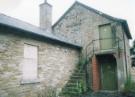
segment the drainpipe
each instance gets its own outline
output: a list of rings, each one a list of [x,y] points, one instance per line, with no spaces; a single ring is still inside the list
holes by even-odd
[[[124,32],[122,31],[123,36],[124,48],[125,61],[126,69],[126,78],[128,76],[127,67],[127,62],[126,53],[127,55],[126,51],[125,38]],[[122,24],[122,23],[121,22],[121,24]]]

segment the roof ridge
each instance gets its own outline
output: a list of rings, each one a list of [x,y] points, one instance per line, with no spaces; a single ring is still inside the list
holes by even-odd
[[[53,27],[66,15],[68,11],[71,11],[69,10],[73,8],[72,7],[76,4],[82,5],[83,6],[88,9],[93,11],[98,14],[110,19],[115,20],[121,21],[125,21],[125,19],[117,18],[113,16],[107,14],[101,11],[97,10],[96,9],[89,6],[81,2],[76,0],[69,8],[68,10],[64,12],[64,14],[51,26]]]

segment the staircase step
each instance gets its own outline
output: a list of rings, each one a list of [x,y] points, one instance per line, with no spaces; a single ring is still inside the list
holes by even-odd
[[[84,70],[80,70],[76,69],[74,72],[74,73],[78,72],[79,73],[85,73],[85,71]]]
[[[78,80],[76,79],[71,79],[67,82],[70,83],[77,83]]]
[[[70,92],[74,91],[75,92],[79,92],[77,88],[73,87],[67,87],[62,90],[65,92]]]
[[[77,83],[68,83],[67,82],[66,87],[76,87]]]
[[[64,92],[61,94],[73,94],[77,95],[81,93],[77,92],[71,91],[69,92]]]
[[[81,78],[73,78],[68,81],[68,83],[74,83],[75,84],[83,80],[86,80],[82,78],[84,77]]]
[[[59,95],[63,95],[65,96],[68,95],[66,96],[71,95],[70,97],[77,96],[81,95],[80,94],[79,92],[64,92],[61,94]]]
[[[78,76],[74,75],[70,77],[72,78],[70,79],[80,79],[84,77],[82,76]]]
[[[85,73],[75,73],[72,75],[79,76],[85,76]]]

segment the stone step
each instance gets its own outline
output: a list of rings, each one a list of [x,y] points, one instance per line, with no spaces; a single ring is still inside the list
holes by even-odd
[[[76,87],[77,85],[77,83],[67,83],[65,87]]]
[[[85,76],[85,73],[75,73],[72,75],[79,76]]]
[[[82,79],[84,77],[82,76],[78,76],[74,75],[69,78],[74,79]]]
[[[79,80],[76,79],[69,79],[68,83],[75,83]]]
[[[76,73],[85,73],[85,70],[79,70],[77,69],[73,72]]]
[[[67,87],[63,89],[63,92],[78,92],[79,94],[79,90],[76,88],[71,87]]]
[[[61,94],[59,95],[65,95],[63,96],[70,95],[72,95],[72,97],[75,96],[79,96],[81,94],[79,92],[75,92],[71,91],[73,92],[69,91],[71,92],[64,92]],[[68,97],[69,97],[70,96],[68,96]]]
[[[73,79],[73,78],[69,80],[68,83],[72,83],[76,84],[82,80],[83,79]]]

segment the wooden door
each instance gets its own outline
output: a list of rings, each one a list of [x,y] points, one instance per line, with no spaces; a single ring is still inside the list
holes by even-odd
[[[113,47],[113,38],[112,40],[113,35],[112,31],[111,26],[110,24],[106,24],[106,25],[99,26],[99,34],[100,42],[100,46],[101,50],[105,50],[110,49]]]
[[[112,59],[108,58],[103,59],[100,63],[101,65],[101,86],[102,90],[117,90],[117,72],[116,61]]]

